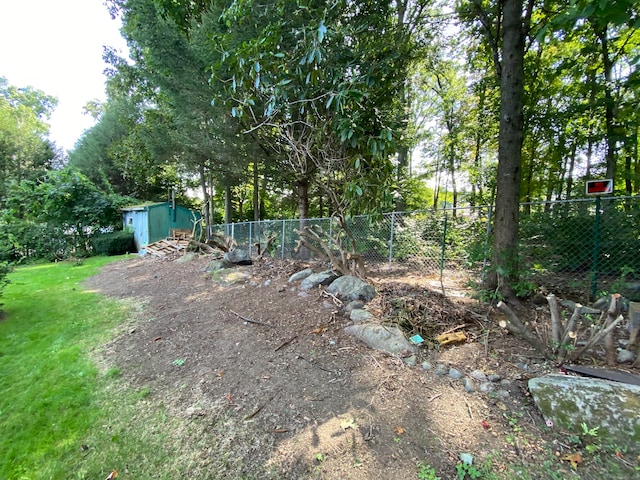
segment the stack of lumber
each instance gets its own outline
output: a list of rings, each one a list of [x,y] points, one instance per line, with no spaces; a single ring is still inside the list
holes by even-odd
[[[187,230],[172,229],[170,237],[147,245],[143,249],[149,254],[158,257],[162,257],[179,252],[183,253],[186,252],[191,236],[191,231]]]

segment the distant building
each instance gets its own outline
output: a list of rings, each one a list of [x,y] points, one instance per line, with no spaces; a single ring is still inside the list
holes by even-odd
[[[134,238],[136,246],[140,253],[146,245],[169,237],[172,229],[191,230],[193,229],[194,222],[200,220],[201,216],[199,212],[177,205],[173,206],[171,202],[164,202],[160,203],[151,203],[130,206],[122,208],[124,230],[128,229],[134,231]]]

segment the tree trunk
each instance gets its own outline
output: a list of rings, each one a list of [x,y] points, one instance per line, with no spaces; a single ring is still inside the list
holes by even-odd
[[[507,299],[515,297],[511,284],[517,277],[516,253],[518,236],[520,178],[523,135],[524,49],[523,14],[523,0],[505,0],[503,13],[502,62],[500,81],[500,121],[497,188],[495,208],[493,268],[488,280],[489,289],[499,288]]]
[[[612,92],[612,77],[613,63],[610,57],[609,50],[609,45],[607,37],[607,27],[606,25],[600,29],[593,28],[600,42],[603,63],[604,75],[605,111],[606,133],[607,136],[606,140],[607,148],[605,156],[606,162],[606,178],[613,179],[615,184],[616,164],[616,154],[615,121],[614,109],[615,104]]]
[[[199,175],[200,186],[202,191],[203,197],[203,216],[206,222],[208,223],[211,217],[210,211],[209,192],[208,188],[206,175],[205,170],[204,163],[200,163],[198,167]],[[207,225],[210,226],[211,224]]]
[[[304,231],[305,227],[309,224],[309,181],[307,177],[299,177],[296,183],[298,200],[298,204],[300,227],[300,231]],[[311,251],[306,247],[302,246],[298,252],[300,259],[307,260],[311,257]]]
[[[225,185],[224,195],[225,201],[225,223],[228,224],[232,223],[233,219],[233,215],[232,196],[231,188],[229,185]]]

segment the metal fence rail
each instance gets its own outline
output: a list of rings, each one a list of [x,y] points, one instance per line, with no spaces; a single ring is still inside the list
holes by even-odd
[[[546,277],[562,275],[594,296],[601,285],[616,279],[631,280],[640,277],[640,197],[610,197],[551,202],[524,203],[520,205],[519,244],[519,270],[524,282]],[[382,267],[394,271],[414,271],[422,275],[453,274],[467,276],[480,284],[491,265],[492,225],[492,206],[390,213],[379,216],[357,216],[347,220],[348,227],[352,233],[357,253],[361,254],[368,266]],[[293,231],[305,224],[319,228],[334,238],[345,239],[339,222],[331,217],[300,220],[271,220],[214,225],[209,228],[209,234],[227,235],[234,239],[238,247],[256,255],[257,245],[274,236],[268,255],[281,258],[296,258],[294,251],[298,235]]]

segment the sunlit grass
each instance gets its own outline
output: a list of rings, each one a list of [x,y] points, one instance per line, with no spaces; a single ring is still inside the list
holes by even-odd
[[[127,317],[123,305],[82,289],[81,282],[114,258],[90,258],[81,263],[67,262],[20,267],[9,275],[10,282],[2,297],[4,318],[0,323],[0,447],[0,478],[15,479],[71,478],[70,472],[66,471],[67,460],[81,450],[83,441],[101,413],[95,402],[98,391],[97,369],[88,356],[89,351],[100,343],[111,328]]]

